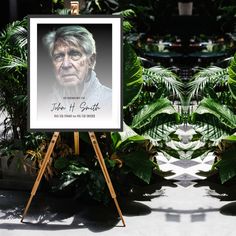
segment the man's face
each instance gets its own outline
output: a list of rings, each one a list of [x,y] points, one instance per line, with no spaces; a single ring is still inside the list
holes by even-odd
[[[66,86],[75,86],[81,84],[87,77],[90,70],[91,69],[93,64],[92,60],[92,56],[89,58],[85,53],[82,47],[76,47],[72,45],[63,43],[56,42],[52,57],[56,78],[61,85]]]

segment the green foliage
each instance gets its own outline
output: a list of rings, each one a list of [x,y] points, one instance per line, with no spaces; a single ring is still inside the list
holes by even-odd
[[[63,170],[61,175],[60,182],[57,186],[54,187],[54,190],[61,190],[68,187],[70,185],[79,179],[81,175],[85,175],[90,170],[86,167],[82,166],[80,162],[78,161],[73,157],[61,157],[56,160],[54,164],[54,167],[59,170]]]
[[[225,94],[224,94],[227,90],[228,71],[225,69],[219,67],[213,66],[201,70],[193,76],[192,81],[189,82],[187,86],[187,99],[186,103],[189,104],[192,99],[196,99],[198,101],[207,96],[212,95],[214,98],[222,101],[222,99]],[[218,97],[216,93],[216,92],[218,92]]]
[[[142,75],[142,68],[139,60],[136,54],[132,48],[128,43],[125,43],[123,48],[124,52],[124,61],[123,59],[124,67],[123,76],[124,80],[123,85],[123,102],[124,108],[128,107],[131,104],[136,100],[140,91],[142,87],[143,80]]]
[[[131,32],[131,31],[133,28],[133,26],[130,20],[134,18],[136,16],[135,12],[131,9],[129,9],[119,12],[114,13],[113,15],[121,15],[123,18],[123,30],[124,34]]]
[[[155,66],[147,69],[143,68],[144,86],[144,90],[152,92],[153,97],[151,98],[157,99],[161,97],[168,97],[171,99],[179,99],[183,104],[184,98],[184,87],[182,82],[180,82],[178,76],[175,74],[170,70],[159,66]]]
[[[146,138],[143,137],[137,134],[137,133],[124,123],[124,131],[122,132],[115,132],[111,133],[112,143],[113,149],[116,150],[120,150],[124,149],[128,146],[134,143],[142,142],[146,141]]]
[[[177,129],[177,125],[180,121],[180,117],[178,113],[172,104],[169,99],[175,99],[180,100],[184,99],[183,88],[182,84],[174,73],[167,69],[160,67],[156,66],[148,69],[143,68],[143,84],[142,89],[134,103],[129,106],[127,110],[125,110],[125,120],[136,132],[149,138],[156,143],[158,141],[170,139],[169,135],[173,134]]]
[[[136,14],[132,9],[128,9],[124,10],[119,13],[114,13],[117,14],[118,14],[124,17],[124,18],[128,20],[128,19],[133,18],[137,15]]]
[[[194,125],[195,132],[201,133],[200,141],[206,142],[210,141],[215,146],[221,139],[221,138],[231,134],[235,128],[236,122],[234,111],[235,103],[232,98],[228,85],[229,77],[228,72],[228,68],[224,69],[219,67],[210,67],[205,69],[201,69],[199,72],[194,75],[192,81],[189,83],[188,88],[187,104],[190,104],[191,100],[200,101],[193,109],[193,114],[189,114],[189,122]]]
[[[236,135],[233,134],[233,135],[226,137],[223,139],[229,142],[232,141],[232,142],[236,142]]]
[[[231,129],[235,129],[236,127],[236,117],[232,111],[225,106],[222,105],[214,101],[213,99],[209,98],[204,98],[200,103],[196,110],[195,111],[192,116],[192,120],[196,121],[196,117],[197,115],[200,116],[208,115],[210,114],[216,117],[220,123]]]
[[[120,189],[121,192],[128,185],[130,189],[133,183],[131,178],[128,183],[120,181],[127,178],[124,176],[132,176],[146,183],[149,183],[154,170],[158,166],[152,159],[156,152],[153,148],[149,146],[150,142],[146,139],[135,133],[131,128],[124,124],[125,128],[123,132],[117,132],[111,133],[111,144],[109,144],[112,148],[110,157],[104,153],[103,143],[100,136],[98,136],[99,142],[106,164],[114,185],[119,183]],[[93,158],[94,154],[86,152],[81,154],[79,157],[70,155],[66,157],[60,157],[56,159],[54,166],[61,174],[59,185],[54,186],[54,190],[63,190],[74,189],[74,190],[78,196],[88,196],[97,201],[103,202],[105,205],[110,200],[109,191],[108,193],[105,180],[97,160]]]
[[[155,118],[160,114],[165,114],[165,116],[176,114],[176,111],[173,106],[172,106],[170,101],[166,98],[163,98],[158,100],[152,104],[148,105],[145,105],[143,109],[141,109],[133,119],[132,124],[132,128],[140,129],[148,124]]]
[[[218,172],[222,183],[224,183],[236,176],[236,159],[234,154],[235,152],[235,136],[225,137],[235,132],[236,128],[235,102],[236,80],[236,68],[235,55],[229,67],[225,69],[214,67],[203,69],[194,76],[194,80],[189,84],[189,88],[188,102],[192,99],[200,100],[189,121],[193,124],[196,132],[201,134],[200,139],[201,141],[205,142],[205,145],[193,153],[193,157],[203,154],[204,155],[210,151],[214,151],[217,160],[212,167],[211,171],[204,174],[210,175]]]
[[[235,54],[231,61],[230,66],[228,68],[229,77],[228,82],[229,88],[232,95],[235,100],[236,98],[236,54]]]
[[[133,153],[122,156],[122,160],[124,161],[125,165],[129,167],[132,172],[139,178],[141,179],[148,184],[150,183],[150,181],[152,174],[153,169],[155,165],[149,160],[149,158],[148,153],[143,150],[138,150],[140,151],[133,152]]]
[[[23,142],[25,146],[25,150],[31,149],[35,149],[39,147],[42,142],[48,139],[48,136],[44,133],[29,133],[23,137],[24,142]]]
[[[0,65],[0,111],[5,113],[7,116],[7,121],[4,134],[7,135],[8,131],[12,130],[14,138],[18,139],[24,136],[26,132],[26,123],[27,83],[27,36],[26,21],[25,19],[22,21],[17,21],[7,25],[5,29],[1,32],[0,37],[0,54],[1,58]]]
[[[112,133],[112,138],[114,151],[113,156],[117,159],[121,160],[128,173],[131,172],[141,179],[149,184],[152,173],[154,167],[152,159],[156,152],[153,148],[149,149],[150,141],[146,138],[139,135],[126,125],[124,125],[124,131],[117,133]],[[126,166],[129,167],[127,170]]]
[[[114,0],[87,0],[85,4],[86,5],[82,5],[81,3],[81,13],[84,14],[110,14],[117,10],[119,5],[118,1]]]
[[[219,170],[219,173],[222,184],[226,182],[232,178],[236,176],[236,145],[234,144],[224,151],[221,156],[221,160],[217,162],[217,163],[213,166]]]

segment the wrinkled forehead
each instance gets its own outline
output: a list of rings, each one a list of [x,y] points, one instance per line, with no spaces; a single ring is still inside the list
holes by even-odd
[[[79,40],[73,40],[73,38],[67,39],[59,38],[55,41],[53,51],[54,52],[63,48],[71,48],[76,49],[83,53],[85,53],[85,50],[84,49],[78,41]]]

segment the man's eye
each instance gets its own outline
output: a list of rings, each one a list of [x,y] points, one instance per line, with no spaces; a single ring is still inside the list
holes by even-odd
[[[59,62],[63,61],[64,56],[60,54],[56,55],[54,55],[53,58],[54,61]]]
[[[81,57],[81,53],[77,52],[72,52],[71,51],[70,56],[72,59],[73,60],[79,60]]]

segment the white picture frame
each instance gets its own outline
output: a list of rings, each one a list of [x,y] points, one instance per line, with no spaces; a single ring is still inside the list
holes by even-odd
[[[64,131],[68,130],[79,131],[122,131],[123,127],[122,98],[122,18],[118,16],[78,16],[30,15],[28,19],[29,32],[28,39],[28,109],[28,131]],[[75,90],[76,86],[71,86],[69,92],[62,85],[57,85],[57,81],[53,64],[50,55],[43,42],[43,38],[50,32],[55,31],[64,26],[82,26],[92,34],[96,44],[96,64],[94,70],[99,83],[109,90],[111,95],[107,102],[103,102],[101,94],[90,99],[88,93],[77,93]],[[90,79],[80,86],[91,88],[92,94],[98,93],[100,87],[96,85],[96,90],[89,84]],[[54,94],[62,100],[54,100]],[[96,101],[97,97],[101,97],[101,99]],[[106,97],[106,92],[103,96]]]

